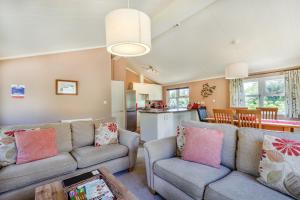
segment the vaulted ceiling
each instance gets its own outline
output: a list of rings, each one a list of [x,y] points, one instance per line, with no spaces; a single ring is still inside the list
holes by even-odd
[[[243,61],[249,64],[251,72],[261,71],[292,66],[300,64],[300,0],[294,0],[151,0],[130,0],[131,7],[142,10],[150,15],[152,19],[152,50],[148,55],[130,59],[130,68],[143,73],[157,82],[165,84],[217,77],[224,75],[225,66],[232,63]],[[9,57],[55,51],[101,46],[105,45],[104,17],[111,10],[127,6],[127,0],[35,0],[20,1],[16,0],[0,0],[0,57]],[[159,70],[158,74],[146,72],[144,68],[150,65]]]
[[[105,47],[105,15],[115,9],[127,7],[127,0],[0,0],[0,58],[42,53],[56,51],[61,51],[73,49],[96,47]],[[165,8],[172,0],[130,0],[130,7],[142,10],[151,16],[156,15],[160,10]]]

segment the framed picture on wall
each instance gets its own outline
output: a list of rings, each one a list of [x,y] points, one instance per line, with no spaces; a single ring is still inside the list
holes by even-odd
[[[25,87],[24,85],[20,85],[14,84],[12,85],[11,86],[11,94],[12,98],[24,98],[25,94]]]
[[[78,95],[78,81],[68,80],[63,80],[57,79],[56,82],[56,95]]]

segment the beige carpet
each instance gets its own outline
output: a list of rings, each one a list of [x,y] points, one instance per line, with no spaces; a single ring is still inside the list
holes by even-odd
[[[158,195],[152,195],[149,191],[147,187],[146,171],[145,167],[144,156],[144,151],[142,147],[139,147],[136,165],[134,171],[130,172],[120,172],[115,174],[118,179],[132,192],[141,200],[162,200],[163,198]]]

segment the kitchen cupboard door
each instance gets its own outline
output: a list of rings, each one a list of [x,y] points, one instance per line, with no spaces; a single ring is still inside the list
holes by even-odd
[[[140,83],[133,83],[133,90],[135,90],[137,95],[140,94],[149,94],[148,91],[147,87],[146,85],[148,84]]]
[[[149,96],[149,100],[162,100],[162,86],[157,84],[153,84],[139,83],[133,83],[133,90],[135,90],[137,95],[142,94],[150,95]]]
[[[149,84],[149,90],[148,88],[149,94],[149,100],[162,100],[162,86],[160,85],[155,84],[151,84],[150,86]]]
[[[158,115],[154,114],[142,113],[140,113],[140,126],[141,140],[145,142],[158,139],[159,130],[158,125]]]
[[[158,114],[157,124],[158,130],[158,138],[156,139],[159,139],[176,135],[176,130],[174,129],[173,114],[174,113],[161,113],[163,114]]]

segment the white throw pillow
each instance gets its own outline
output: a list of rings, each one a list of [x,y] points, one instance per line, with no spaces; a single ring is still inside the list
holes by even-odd
[[[257,180],[263,184],[274,189],[294,197],[299,200],[300,200],[300,141],[294,141],[276,137],[267,135],[264,136],[264,137],[262,154],[259,169],[260,176]]]
[[[117,122],[101,122],[99,126],[95,131],[95,146],[101,146],[109,144],[114,144],[118,143],[118,126]]]

